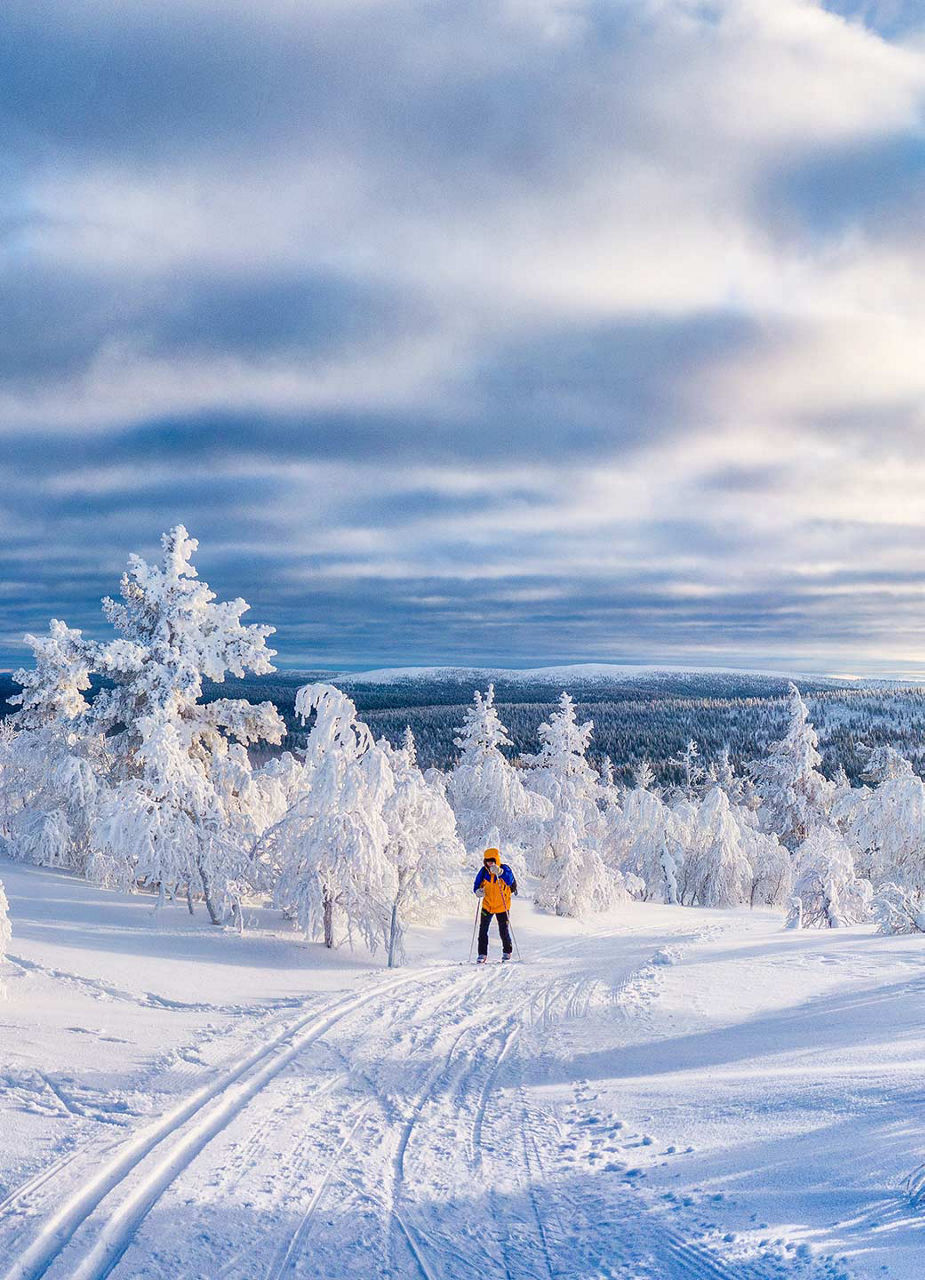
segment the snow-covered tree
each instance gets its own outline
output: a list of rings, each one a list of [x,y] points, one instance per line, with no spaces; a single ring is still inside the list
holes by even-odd
[[[880,887],[874,896],[872,903],[872,914],[878,925],[878,932],[882,934],[897,935],[916,933],[925,933],[925,892],[915,889],[909,889],[888,881]]]
[[[82,871],[86,869],[98,790],[98,778],[108,765],[109,751],[101,733],[88,722],[89,704],[83,695],[90,687],[89,661],[93,646],[84,641],[80,630],[72,630],[58,620],[52,620],[47,637],[25,636],[33,651],[36,664],[13,674],[22,691],[9,701],[21,709],[10,719],[4,746],[4,824],[12,857],[25,861]]]
[[[11,932],[8,903],[2,881],[0,881],[0,966],[2,966],[11,937]],[[5,995],[5,987],[2,976],[0,971],[0,999]]]
[[[871,789],[856,788],[857,795],[850,807],[843,802],[841,827],[855,855],[856,862],[876,887],[890,881],[907,890],[925,891],[925,783],[914,773],[911,763],[891,748],[880,747],[867,760],[866,773],[880,784]]]
[[[545,821],[541,855],[537,866],[540,882],[536,897],[537,905],[561,915],[575,916],[610,907],[623,895],[622,878],[615,867],[606,863],[600,852],[605,836],[604,799],[599,777],[585,756],[593,733],[593,722],[578,723],[574,703],[567,692],[561,694],[557,710],[537,730],[542,745],[538,754],[525,758],[527,788],[544,797],[551,804],[552,816]]]
[[[754,812],[738,805],[734,810],[743,832],[746,853],[751,867],[751,884],[749,902],[751,906],[768,906],[781,907],[792,902],[792,862],[790,853],[774,835],[760,831]]]
[[[685,905],[696,905],[704,907],[728,907],[747,904],[751,901],[753,871],[749,856],[748,839],[725,791],[715,785],[706,795],[697,810],[688,833],[688,846],[679,877],[679,899]]]
[[[765,758],[751,764],[750,768],[761,802],[760,817],[763,830],[774,834],[792,851],[805,839],[811,829],[824,821],[832,802],[833,786],[819,770],[821,762],[816,731],[809,720],[807,708],[795,684],[789,686],[789,724],[785,738],[771,746]]]
[[[321,934],[327,948],[335,945],[335,924],[338,916],[346,922],[348,933],[358,932],[373,951],[389,938],[392,908],[399,894],[398,871],[389,853],[390,831],[383,809],[396,788],[388,753],[375,743],[368,727],[357,719],[356,708],[347,695],[330,685],[320,683],[301,687],[296,694],[295,711],[304,720],[315,717],[305,746],[301,792],[284,818],[274,828],[269,843],[278,874],[275,899],[309,936]]]
[[[701,786],[707,774],[700,760],[699,746],[695,740],[691,737],[682,751],[678,753],[677,762],[682,768],[682,779],[681,790],[684,798],[691,803],[700,793]]]
[[[614,815],[614,847],[618,863],[627,877],[637,878],[641,886],[640,896],[646,900],[674,904],[679,901],[677,878],[684,842],[682,836],[684,825],[651,787],[652,771],[647,767],[637,773],[638,785],[625,794],[621,811]]]
[[[522,853],[533,854],[541,843],[543,823],[552,816],[552,807],[548,800],[526,789],[518,772],[503,754],[502,747],[510,747],[512,742],[499,717],[494,701],[494,686],[490,685],[486,694],[476,691],[472,707],[467,710],[464,723],[454,740],[460,751],[459,759],[447,779],[447,797],[455,813],[459,835],[467,850],[484,849],[489,831],[495,830],[505,849],[518,848]]]
[[[385,754],[392,769],[394,788],[385,800],[383,812],[387,830],[387,855],[395,870],[395,893],[391,905],[387,948],[389,968],[399,964],[403,956],[403,940],[406,923],[415,918],[438,922],[445,905],[459,897],[464,875],[465,850],[457,835],[455,817],[442,789],[429,783],[417,767],[414,737],[409,727],[405,734],[402,749],[394,749],[383,739],[377,744]]]
[[[802,903],[802,926],[807,927],[836,927],[862,922],[870,918],[872,891],[870,882],[857,876],[850,849],[841,834],[831,826],[821,825],[813,828],[794,855],[793,893]]]
[[[237,698],[203,703],[203,678],[222,683],[226,675],[264,674],[273,670],[266,641],[274,628],[241,623],[247,604],[241,599],[219,604],[190,561],[198,545],[180,525],[163,536],[163,563],[156,567],[133,555],[121,582],[121,601],[103,600],[104,613],[119,635],[112,642],[94,643],[55,621],[46,639],[29,638],[37,657],[34,669],[16,673],[23,688],[17,719],[33,752],[50,739],[58,751],[47,774],[54,805],[41,793],[24,806],[22,821],[41,845],[60,843],[83,854],[89,874],[99,881],[128,887],[142,881],[175,892],[180,885],[204,897],[213,922],[220,922],[228,905],[228,885],[246,877],[254,815],[242,823],[243,805],[230,802],[229,751],[236,775],[250,771],[244,747],[260,739],[278,743],[285,727],[272,702],[255,705]],[[91,702],[84,698],[92,674],[102,678],[102,686]],[[74,813],[79,815],[87,830],[75,826]]]

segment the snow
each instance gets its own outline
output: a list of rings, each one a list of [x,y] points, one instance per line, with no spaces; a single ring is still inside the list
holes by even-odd
[[[442,928],[408,927],[406,969],[390,973],[363,951],[329,953],[264,908],[245,907],[247,931],[217,930],[179,904],[94,887],[69,873],[0,860],[13,925],[0,1018],[0,1277],[63,1280],[287,1277],[469,1279],[481,1276],[640,1280],[913,1277],[921,1276],[923,1127],[920,1114],[924,973],[921,935],[882,937],[871,927],[785,932],[780,911],[701,910],[635,902],[582,922],[538,914],[521,893],[513,920],[525,964],[464,966],[473,917],[454,914]]]
[[[532,682],[556,684],[578,681],[625,681],[663,675],[701,675],[756,676],[771,679],[794,679],[831,680],[843,683],[856,683],[857,677],[802,673],[798,677],[794,672],[724,667],[702,667],[666,664],[644,665],[606,663],[575,663],[526,669],[514,668],[483,668],[444,666],[401,667],[342,672],[336,679],[348,685],[386,684],[411,680],[445,680],[485,684],[492,680],[512,682]]]

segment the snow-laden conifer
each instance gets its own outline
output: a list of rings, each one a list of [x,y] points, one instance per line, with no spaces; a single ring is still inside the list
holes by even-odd
[[[2,967],[11,937],[11,928],[9,918],[9,908],[2,880],[0,883],[0,999],[5,995],[5,987],[2,975]]]
[[[793,878],[793,893],[802,902],[802,927],[837,927],[862,922],[870,918],[872,889],[869,881],[857,876],[850,849],[841,834],[831,826],[821,825],[814,828],[798,848],[794,857]]]
[[[678,902],[678,869],[683,855],[685,820],[671,811],[654,788],[652,769],[647,766],[636,772],[637,785],[625,793],[621,810],[614,818],[614,845],[619,863],[626,876],[633,876],[640,886],[640,897],[645,900],[673,904]]]
[[[403,957],[403,939],[407,921],[418,919],[434,924],[439,922],[447,905],[458,898],[464,874],[465,850],[457,835],[455,817],[442,789],[427,781],[417,766],[414,737],[409,727],[404,735],[402,748],[395,750],[383,739],[378,745],[385,753],[392,770],[394,787],[385,800],[383,812],[387,830],[387,856],[395,871],[395,890],[391,905],[387,948],[389,968],[399,964]]]
[[[832,803],[833,787],[820,771],[821,757],[818,751],[818,736],[808,716],[808,710],[796,686],[791,683],[789,687],[789,722],[786,737],[771,746],[765,758],[752,763],[750,768],[761,803],[760,814],[761,825],[765,831],[776,835],[788,849],[793,850],[805,839],[811,829],[824,821]]]
[[[741,822],[724,790],[714,785],[699,805],[688,832],[688,846],[679,877],[679,900],[684,904],[705,907],[729,907],[750,903],[753,873],[749,855],[748,841]]]
[[[237,698],[202,703],[204,677],[221,683],[226,675],[263,674],[273,670],[266,641],[273,628],[241,623],[247,604],[241,599],[219,604],[190,561],[197,544],[180,525],[162,537],[163,561],[159,567],[132,555],[121,582],[121,601],[103,600],[104,613],[119,635],[107,643],[91,642],[55,621],[46,638],[31,640],[36,656],[36,668],[16,674],[23,687],[18,718],[26,741],[36,750],[49,738],[63,745],[46,777],[62,818],[53,819],[52,838],[79,852],[85,839],[87,871],[98,881],[128,887],[140,881],[174,893],[181,886],[205,898],[213,922],[220,922],[228,905],[227,885],[246,877],[253,832],[253,813],[246,820],[226,764],[239,779],[250,770],[244,747],[263,738],[278,743],[285,727],[272,703],[253,705]],[[47,843],[51,809],[44,794],[24,805],[22,823],[33,825],[33,839]],[[103,678],[103,685],[91,702],[84,698],[92,674]],[[74,812],[86,823],[86,833],[74,824]]]
[[[20,708],[10,719],[3,745],[4,829],[12,856],[24,861],[82,871],[86,869],[101,774],[107,769],[111,753],[99,729],[90,722],[89,704],[84,695],[90,688],[90,662],[96,647],[59,620],[51,620],[48,636],[25,635],[34,653],[34,666],[13,673],[22,690],[9,701]]]
[[[499,840],[506,849],[516,848],[529,856],[534,855],[541,841],[543,823],[552,816],[552,807],[548,800],[526,789],[519,774],[502,752],[502,748],[511,746],[512,742],[499,717],[494,701],[494,686],[490,685],[485,695],[477,691],[454,741],[461,754],[447,778],[447,797],[455,813],[459,835],[468,851],[485,849],[489,831],[495,829]]]
[[[276,903],[310,936],[322,935],[326,947],[334,947],[336,923],[344,921],[348,934],[359,933],[371,950],[388,941],[392,907],[398,895],[398,872],[389,855],[390,830],[383,810],[396,785],[387,751],[375,743],[368,727],[358,720],[355,706],[348,696],[329,684],[317,683],[298,689],[294,710],[305,720],[315,717],[305,745],[301,788],[288,812],[272,831],[271,852],[278,874],[275,892]]]
[[[708,774],[701,761],[698,743],[692,737],[687,743],[684,749],[678,753],[676,760],[682,771],[681,793],[688,802],[693,802],[701,793],[702,786]]]
[[[866,775],[879,785],[852,789],[854,793],[839,804],[839,825],[854,853],[856,867],[878,887],[888,882],[913,892],[925,892],[925,783],[915,774],[911,763],[892,747],[880,746],[870,753],[865,768]]]
[[[537,905],[561,915],[574,916],[608,908],[623,895],[622,879],[616,868],[605,863],[600,851],[606,831],[600,778],[585,756],[593,733],[593,722],[579,723],[570,694],[562,692],[557,709],[537,730],[542,745],[538,754],[525,758],[527,787],[545,798],[552,806],[552,816],[545,822],[540,860],[537,866],[540,881],[536,897]]]

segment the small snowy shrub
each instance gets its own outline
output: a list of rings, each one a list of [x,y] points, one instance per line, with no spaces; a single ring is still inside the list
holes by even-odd
[[[813,829],[797,850],[794,860],[793,894],[802,902],[802,927],[836,927],[864,922],[870,918],[872,891],[870,882],[857,876],[850,850],[842,836],[832,827],[820,826]]]
[[[874,897],[872,905],[873,916],[877,923],[879,934],[896,935],[916,933],[925,933],[925,894],[921,890],[905,888],[892,882],[883,884]]]

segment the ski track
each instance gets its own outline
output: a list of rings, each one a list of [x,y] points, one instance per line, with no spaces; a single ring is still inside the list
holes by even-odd
[[[596,1166],[590,1182],[554,1145],[564,1134],[558,1115],[529,1101],[523,1073],[531,1051],[522,1040],[601,1005],[643,1018],[658,990],[656,970],[647,959],[610,984],[581,967],[581,950],[597,931],[546,948],[536,959],[558,956],[578,962],[571,973],[531,975],[530,964],[463,969],[451,964],[381,981],[367,989],[303,1009],[300,1016],[233,1060],[156,1121],[98,1152],[98,1172],[68,1195],[77,1150],[68,1153],[0,1201],[0,1221],[37,1194],[58,1205],[1,1280],[39,1280],[51,1272],[68,1280],[105,1280],[133,1246],[151,1209],[234,1121],[233,1162],[218,1163],[213,1181],[225,1194],[271,1163],[276,1209],[291,1198],[297,1205],[292,1222],[279,1228],[277,1240],[256,1235],[213,1273],[275,1279],[315,1273],[308,1249],[322,1218],[318,1211],[335,1182],[342,1181],[341,1206],[354,1199],[373,1207],[389,1276],[406,1280],[467,1280],[494,1275],[506,1280],[574,1280],[583,1275],[641,1280],[765,1280],[792,1272],[758,1261],[727,1264],[705,1244],[685,1236],[681,1222],[668,1223],[635,1184]],[[479,1235],[461,1236],[454,1216],[468,1200],[438,1199],[431,1179],[448,1162],[461,1197],[484,1185],[502,1196]],[[303,1134],[283,1156],[273,1157],[271,1140],[290,1114],[303,1115],[312,1112]],[[300,1054],[319,1044],[342,1065],[300,1063]],[[606,1250],[587,1272],[574,1250],[580,1242]],[[313,1087],[279,1092],[287,1068],[295,1068]],[[495,1142],[484,1144],[490,1108],[503,1092]],[[365,1130],[361,1170],[342,1167]],[[925,1177],[920,1169],[909,1179],[909,1195],[921,1195]],[[250,1011],[259,1033],[264,1015],[275,1010],[265,1006]],[[408,1098],[402,1096],[408,1073],[421,1063]],[[352,1089],[365,1095],[352,1107],[340,1104]],[[575,1092],[578,1108],[591,1106],[587,1089]],[[602,1222],[613,1223],[614,1236],[600,1237]],[[216,1012],[241,1006],[203,1006]]]
[[[338,1147],[332,1159],[327,1166],[284,1252],[274,1260],[266,1274],[265,1280],[282,1280],[290,1264],[303,1248],[307,1238],[312,1219],[332,1179],[335,1170],[342,1156],[353,1140],[361,1124],[367,1119],[371,1103],[363,1102],[358,1109],[358,1113],[349,1131]]]
[[[335,1000],[320,1010],[313,1010],[238,1060],[151,1125],[136,1133],[90,1181],[66,1200],[41,1226],[35,1240],[4,1275],[3,1280],[39,1280],[68,1246],[77,1231],[103,1201],[119,1189],[160,1145],[168,1147],[149,1173],[105,1222],[95,1243],[67,1273],[69,1280],[104,1280],[122,1256],[144,1216],[176,1176],[245,1104],[304,1048],[350,1012],[393,990],[421,979],[409,976],[378,983],[373,989],[359,995]],[[192,1119],[193,1125],[185,1134],[181,1132]]]
[[[301,1006],[304,1002],[301,997],[287,997],[271,998],[254,1005],[184,1002],[149,992],[140,995],[130,992],[99,979],[89,978],[7,953],[4,959],[25,973],[38,973],[59,982],[82,989],[98,1000],[113,1000],[146,1008],[185,1013],[206,1013],[235,1016],[245,1015],[260,1016]]]

